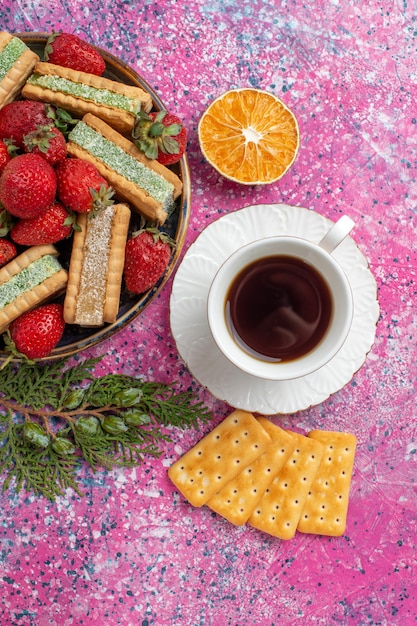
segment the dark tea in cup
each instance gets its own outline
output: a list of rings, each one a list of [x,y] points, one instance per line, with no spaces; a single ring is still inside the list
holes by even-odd
[[[241,247],[230,255],[219,268],[210,286],[207,303],[207,319],[212,336],[223,355],[240,370],[258,378],[279,381],[289,380],[308,375],[327,364],[341,348],[349,332],[353,316],[353,301],[351,289],[346,274],[331,252],[347,235],[351,227],[351,220],[340,219],[327,232],[318,244],[296,236],[275,236],[254,241]]]
[[[290,361],[304,356],[318,345],[327,331],[333,312],[333,300],[328,284],[321,274],[310,264],[299,258],[287,255],[273,255],[256,260],[244,267],[234,279],[226,296],[225,313],[230,332],[241,348],[256,358],[268,361],[279,362]]]

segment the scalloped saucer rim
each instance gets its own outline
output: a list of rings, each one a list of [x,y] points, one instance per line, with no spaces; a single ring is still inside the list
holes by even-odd
[[[224,259],[241,245],[260,237],[275,234],[297,234],[318,242],[333,221],[310,209],[284,204],[260,204],[243,207],[220,217],[205,228],[187,250],[176,272],[173,282],[170,300],[170,320],[171,330],[179,353],[193,376],[217,398],[228,403],[232,407],[268,415],[294,413],[319,404],[344,387],[363,364],[373,344],[379,312],[376,283],[366,259],[350,236],[341,244],[334,254],[348,276],[354,297],[356,311],[351,330],[343,346],[328,364],[307,376],[289,381],[268,381],[256,378],[243,372],[227,360],[215,344],[208,327],[206,307],[208,289],[212,278]],[[366,303],[361,307],[359,298]]]

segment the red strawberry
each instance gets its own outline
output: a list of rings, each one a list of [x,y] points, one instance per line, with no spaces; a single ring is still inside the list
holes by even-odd
[[[112,203],[111,198],[113,191],[109,186],[106,180],[94,165],[80,158],[66,158],[56,169],[59,199],[66,207],[73,211],[80,213],[89,212],[93,210],[97,210]]]
[[[54,166],[65,159],[67,154],[67,149],[65,137],[59,129],[52,125],[40,126],[35,130],[24,136],[24,150],[33,154],[37,154],[45,159],[49,163]]]
[[[39,126],[43,126],[50,124],[51,120],[48,116],[48,106],[41,102],[26,100],[16,100],[4,106],[0,111],[0,139],[12,139],[17,147],[23,148],[23,136],[34,130]]]
[[[6,264],[10,261],[17,255],[17,251],[15,245],[10,241],[6,239],[0,238],[0,268]]]
[[[0,200],[11,215],[27,219],[39,216],[51,205],[55,198],[57,183],[55,171],[45,159],[35,154],[23,154],[15,157],[7,164],[0,177]]]
[[[63,334],[65,326],[65,322],[63,316],[63,306],[60,304],[53,303],[40,306],[24,313],[10,324],[9,329],[11,338],[18,352],[25,355],[30,359],[36,359],[48,356],[59,342]]]
[[[0,172],[2,172],[7,164],[11,159],[12,158],[11,149],[9,145],[4,141],[0,141]]]
[[[136,117],[135,125],[132,132],[132,136],[138,148],[150,159],[157,159],[162,165],[169,165],[175,163],[181,158],[185,151],[187,136],[186,130],[178,117],[165,111],[154,112],[148,114],[142,111]]]
[[[14,242],[18,244],[28,246],[52,244],[66,238],[71,234],[73,229],[74,219],[60,203],[54,202],[51,206],[47,208],[46,212],[39,216],[31,219],[21,219],[12,228],[10,235]]]
[[[146,291],[155,285],[162,276],[169,262],[171,254],[171,246],[176,245],[168,236],[153,228],[149,228],[138,231],[128,241],[126,245],[125,255],[124,276],[127,289],[132,293],[139,294]]]
[[[45,61],[77,70],[97,75],[101,75],[104,71],[105,67],[105,63],[103,58],[96,48],[86,42],[76,35],[67,33],[53,33],[48,39],[46,44],[44,57]]]

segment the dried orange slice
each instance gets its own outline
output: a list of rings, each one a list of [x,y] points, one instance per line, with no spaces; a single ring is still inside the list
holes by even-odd
[[[274,95],[268,92],[253,88],[242,88],[226,92],[213,101],[201,117],[198,127],[198,134],[201,150],[207,161],[221,174],[231,180],[245,184],[265,184],[274,182],[282,177],[294,161],[299,147],[299,130],[297,121],[294,115],[286,105]]]

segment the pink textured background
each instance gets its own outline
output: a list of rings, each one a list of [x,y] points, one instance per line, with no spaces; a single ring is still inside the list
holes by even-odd
[[[11,31],[73,31],[130,63],[158,92],[167,107],[181,115],[189,131],[189,157],[192,179],[192,210],[187,247],[207,224],[228,211],[259,202],[281,202],[308,207],[334,220],[344,211],[356,220],[354,237],[377,280],[381,313],[374,345],[365,364],[349,384],[323,404],[294,415],[276,418],[277,423],[304,431],[313,428],[349,430],[357,435],[358,445],[346,535],[338,539],[298,535],[287,543],[246,527],[235,528],[206,509],[193,509],[176,492],[165,475],[169,464],[202,435],[194,432],[175,432],[161,459],[131,470],[80,474],[87,495],[81,499],[70,492],[53,504],[28,494],[9,492],[1,497],[0,623],[4,626],[88,625],[223,626],[326,624],[407,626],[416,623],[417,438],[416,429],[416,318],[417,152],[416,65],[417,27],[414,3],[397,0],[342,1],[260,0],[119,1],[89,0],[5,0],[0,9],[0,29]],[[296,163],[279,183],[264,188],[240,187],[219,177],[202,159],[196,136],[197,121],[209,102],[224,90],[250,85],[273,91],[297,114],[302,144]],[[194,380],[179,357],[169,329],[169,299],[171,282],[134,323],[87,354],[106,354],[101,370],[139,374],[153,380],[180,380],[178,388],[195,388],[212,411],[214,425],[232,409],[214,398]]]

